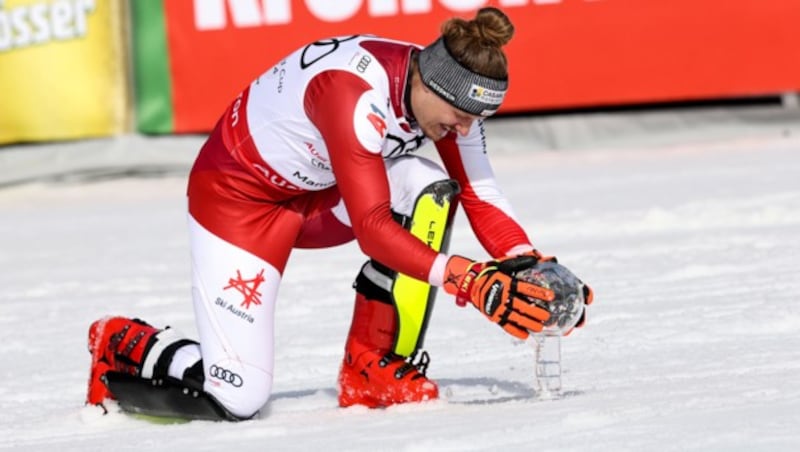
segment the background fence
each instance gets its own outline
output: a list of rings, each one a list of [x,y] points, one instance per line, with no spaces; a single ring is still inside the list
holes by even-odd
[[[375,34],[425,45],[437,38],[441,22],[454,15],[469,17],[480,7],[491,5],[504,9],[518,30],[507,48],[510,61],[511,89],[501,113],[522,113],[773,95],[800,91],[800,0],[516,0],[494,1],[464,0],[305,0],[154,0],[123,2],[109,0],[0,1],[0,142],[55,140],[116,134],[130,127],[141,133],[200,133],[208,131],[238,91],[289,52],[309,42],[336,35]]]

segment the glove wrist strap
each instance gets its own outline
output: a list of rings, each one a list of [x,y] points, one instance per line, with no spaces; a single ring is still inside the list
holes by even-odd
[[[487,270],[488,266],[482,263],[473,262],[468,265],[464,277],[459,281],[457,294],[456,295],[456,304],[462,307],[466,306],[468,302],[473,302],[470,295],[473,283]]]

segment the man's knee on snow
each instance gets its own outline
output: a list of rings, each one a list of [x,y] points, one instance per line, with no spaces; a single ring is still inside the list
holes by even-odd
[[[222,362],[205,365],[205,380],[203,388],[209,394],[229,412],[239,417],[248,418],[256,414],[267,402],[271,393],[273,377],[257,367],[232,361],[222,361]]]
[[[202,360],[199,344],[193,341],[177,340],[183,336],[170,328],[159,333],[160,339],[152,349],[154,357],[149,361],[153,362],[152,378],[159,379],[171,377],[179,381],[188,388],[205,393],[212,404],[218,405],[225,413],[226,420],[242,420],[251,418],[263,407],[270,395],[273,377],[257,366],[243,364],[239,361],[225,359],[209,364]],[[144,377],[151,378],[149,374]]]

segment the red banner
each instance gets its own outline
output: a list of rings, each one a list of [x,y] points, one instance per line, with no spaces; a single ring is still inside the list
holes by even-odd
[[[320,38],[352,34],[374,34],[426,45],[437,37],[441,23],[453,15],[472,17],[476,9],[489,5],[501,7],[516,26],[516,36],[506,48],[510,62],[511,89],[501,112],[512,112],[761,95],[800,90],[800,0],[516,0],[494,1],[468,0],[304,0],[165,0],[168,50],[172,75],[172,92],[176,132],[207,131],[239,90],[290,51]]]

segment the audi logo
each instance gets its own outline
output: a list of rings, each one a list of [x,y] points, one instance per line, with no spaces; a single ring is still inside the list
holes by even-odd
[[[243,380],[241,376],[229,370],[222,367],[216,365],[212,365],[209,369],[210,376],[232,385],[237,388],[243,386]]]
[[[357,71],[360,73],[364,73],[371,62],[372,61],[370,56],[368,55],[364,55],[360,60],[357,65]]]

